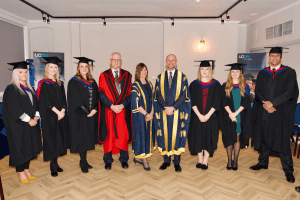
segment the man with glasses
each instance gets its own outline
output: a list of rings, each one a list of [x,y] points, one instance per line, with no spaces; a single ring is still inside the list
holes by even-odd
[[[104,153],[103,159],[105,163],[105,169],[110,170],[113,162],[112,154],[120,153],[119,160],[123,169],[128,168],[128,143],[132,142],[131,113],[130,107],[131,89],[131,75],[128,71],[121,69],[122,62],[120,53],[115,52],[111,54],[110,65],[110,69],[107,70],[100,74],[99,81],[99,98],[100,100],[98,126],[99,124],[99,142],[103,143]]]

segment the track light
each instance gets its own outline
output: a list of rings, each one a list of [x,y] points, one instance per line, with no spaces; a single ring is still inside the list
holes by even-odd
[[[227,21],[230,21],[230,16],[227,16]]]
[[[173,28],[174,26],[174,19],[173,17],[173,21],[171,25]]]
[[[106,26],[106,23],[105,18],[101,18],[104,20],[103,25],[104,26]]]
[[[245,3],[247,0],[244,0]]]
[[[42,13],[42,16],[43,22],[46,22],[46,17],[44,13]]]
[[[50,24],[50,19],[48,15],[47,24]]]
[[[221,20],[221,24],[223,25],[224,24],[224,20],[222,18]]]

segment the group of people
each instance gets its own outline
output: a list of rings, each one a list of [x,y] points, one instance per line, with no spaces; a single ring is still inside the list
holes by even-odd
[[[282,52],[282,47],[272,47],[269,53],[269,62],[270,66],[260,71],[257,77],[255,92],[255,100],[250,100],[250,87],[244,83],[243,70],[243,64],[237,63],[226,65],[230,67],[227,81],[222,85],[212,77],[215,64],[215,60],[204,60],[200,62],[197,79],[189,85],[186,75],[177,69],[177,59],[175,55],[171,54],[167,56],[165,62],[166,70],[157,77],[155,87],[148,79],[148,68],[143,62],[136,65],[135,80],[132,84],[132,75],[121,67],[122,63],[120,52],[113,52],[110,59],[110,68],[99,75],[99,86],[91,75],[90,68],[94,61],[84,57],[78,57],[77,73],[68,83],[66,100],[64,85],[59,79],[58,66],[61,61],[56,57],[45,58],[46,63],[44,80],[40,81],[36,93],[28,82],[27,62],[10,63],[13,67],[12,83],[6,88],[3,98],[3,118],[7,131],[10,153],[9,165],[15,167],[22,183],[27,183],[31,180],[37,178],[28,171],[30,160],[35,159],[43,149],[44,161],[50,161],[50,170],[53,177],[58,176],[58,172],[63,172],[62,168],[58,165],[57,158],[66,154],[69,148],[71,153],[78,153],[80,157],[79,165],[83,173],[87,173],[92,167],[87,161],[87,151],[95,149],[95,144],[103,143],[105,170],[111,170],[113,161],[112,154],[120,154],[119,160],[123,169],[128,168],[128,143],[132,143],[132,149],[134,153],[134,163],[140,163],[146,171],[150,171],[150,165],[147,160],[151,156],[157,140],[158,149],[164,160],[159,170],[164,170],[170,166],[172,154],[175,171],[181,173],[180,158],[184,151],[187,138],[190,154],[199,156],[196,168],[204,170],[208,169],[208,158],[213,156],[216,149],[220,130],[222,131],[222,138],[228,157],[227,170],[237,170],[240,149],[248,147],[250,137],[252,137],[252,145],[260,154],[258,164],[249,168],[253,170],[267,169],[269,156],[279,156],[288,182],[294,182],[292,157],[290,146],[290,138],[293,127],[294,113],[299,93],[295,70],[281,64]],[[41,117],[43,145],[39,123]]]

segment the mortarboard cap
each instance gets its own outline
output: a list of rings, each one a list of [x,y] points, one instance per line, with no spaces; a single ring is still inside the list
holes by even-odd
[[[208,67],[212,66],[212,70],[214,70],[215,64],[215,60],[199,60],[201,61],[194,61],[197,62],[201,62],[200,65],[200,67]],[[211,64],[210,65],[210,61],[213,63]]]
[[[58,65],[58,64],[62,62],[62,60],[55,56],[56,57],[42,57],[45,61],[46,59],[46,63],[45,64],[51,63],[54,64]]]
[[[13,69],[13,70],[16,69],[27,69],[27,65],[31,64],[25,61],[21,61],[21,62],[7,63],[8,64],[14,66]]]
[[[263,47],[266,48],[271,48],[269,52],[270,53],[277,53],[282,54],[283,50],[284,49],[288,49],[290,48],[278,47]]]
[[[243,74],[243,66],[246,64],[238,63],[231,63],[233,64],[228,64],[224,66],[231,66],[230,70],[241,70]]]
[[[84,63],[89,64],[90,61],[92,64],[91,65],[93,66],[93,62],[96,62],[94,60],[84,57],[72,57],[79,60],[78,64],[79,63]]]

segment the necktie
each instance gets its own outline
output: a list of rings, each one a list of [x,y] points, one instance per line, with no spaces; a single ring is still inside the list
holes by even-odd
[[[275,76],[275,68],[273,68],[272,75],[272,80],[274,80]]]
[[[118,71],[115,71],[115,86],[119,95],[121,94],[121,89],[119,81]]]
[[[170,72],[169,78],[168,83],[169,81],[169,90],[171,88],[172,80],[172,73]]]

